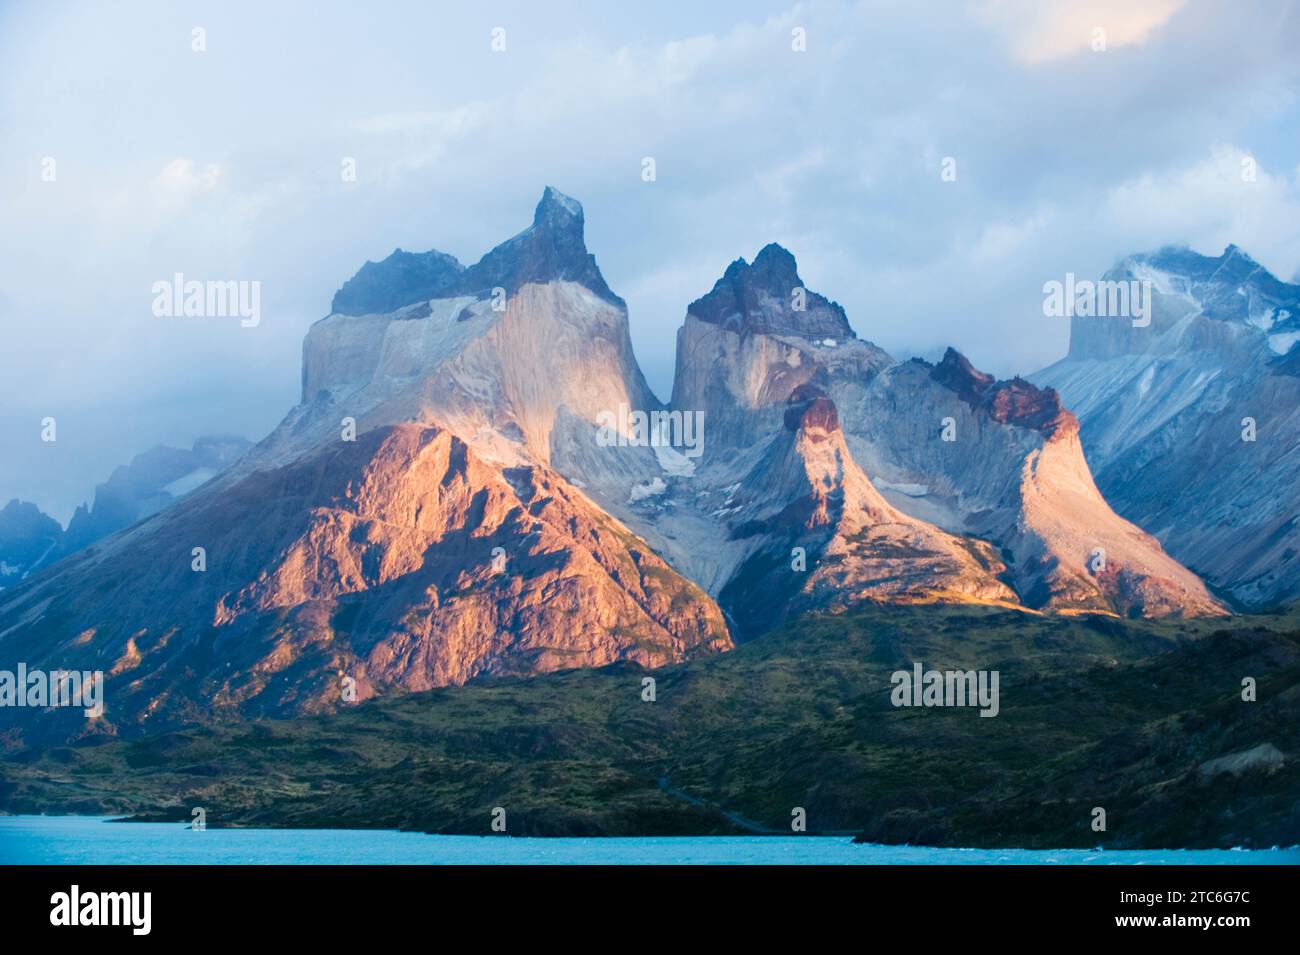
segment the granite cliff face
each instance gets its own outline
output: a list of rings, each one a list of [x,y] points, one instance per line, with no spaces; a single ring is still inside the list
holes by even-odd
[[[677,356],[672,408],[703,411],[709,424],[711,449],[748,446],[761,435],[773,433],[779,428],[785,400],[803,385],[828,383],[833,378],[869,378],[893,362],[883,350],[854,336],[842,307],[805,288],[792,255],[778,245],[768,245],[760,251],[751,267],[742,258],[732,263],[710,292],[690,305],[677,337]]]
[[[1231,245],[1217,258],[1180,249],[1130,256],[1105,275],[1106,280],[1151,282],[1152,320],[1143,328],[1123,319],[1074,317],[1068,357],[1034,376],[1036,381],[1057,389],[1079,416],[1083,447],[1096,468],[1098,486],[1120,512],[1158,537],[1167,550],[1245,608],[1257,609],[1300,598],[1300,444],[1300,287],[1279,281],[1237,247]]]
[[[1078,437],[1078,424],[1056,393],[1021,380],[999,382],[976,372],[963,357],[951,349],[936,367],[913,360],[893,367],[863,388],[846,382],[844,406],[851,409],[850,440],[899,506],[951,530],[993,542],[1009,565],[1007,577],[1027,607],[1057,611],[1099,611],[1138,616],[1219,614],[1223,610],[1196,576],[1165,554],[1155,539],[1114,513],[1094,483]]]
[[[533,224],[464,270],[449,268],[433,298],[410,298],[428,289],[412,287],[382,302],[410,299],[390,312],[358,315],[336,311],[312,326],[303,345],[302,402],[244,462],[242,471],[288,462],[319,443],[337,438],[347,417],[359,431],[392,423],[414,421],[444,425],[465,438],[483,457],[505,465],[550,461],[553,434],[566,416],[593,424],[601,411],[623,405],[638,408],[658,407],[633,356],[625,304],[609,290],[583,240],[584,218],[580,204],[548,186],[536,209]],[[369,264],[343,291],[366,275]]]

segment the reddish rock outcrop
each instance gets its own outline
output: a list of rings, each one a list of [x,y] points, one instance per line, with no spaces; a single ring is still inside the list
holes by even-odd
[[[109,670],[103,725],[121,731],[224,716],[285,715],[333,709],[345,702],[345,677],[358,700],[383,692],[421,690],[483,678],[630,662],[652,668],[732,646],[720,610],[704,592],[674,572],[640,540],[555,474],[541,467],[502,469],[483,463],[462,440],[437,427],[407,425],[381,428],[326,447],[294,465],[250,475],[225,491],[182,503],[104,547],[72,558],[0,607],[5,649],[34,666]],[[193,547],[204,547],[205,570],[193,570]]]

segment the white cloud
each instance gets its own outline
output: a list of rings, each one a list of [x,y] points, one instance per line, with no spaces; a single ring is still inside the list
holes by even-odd
[[[1145,44],[1152,32],[1163,26],[1186,5],[1187,0],[988,0],[981,9],[982,15],[1004,32],[1013,52],[1023,63],[1035,64],[1097,50],[1099,45],[1105,51],[1128,46]]]
[[[223,176],[223,169],[219,163],[208,163],[200,166],[191,158],[176,158],[165,165],[158,175],[156,181],[158,185],[169,191],[187,193],[210,192],[220,184]]]
[[[377,114],[363,119],[354,124],[354,128],[361,133],[376,135],[419,132],[426,133],[431,131],[437,135],[448,137],[462,135],[478,124],[479,110],[473,106],[467,105],[448,110],[432,111],[428,110]]]
[[[1209,154],[1181,168],[1158,174],[1147,173],[1114,186],[1106,196],[1104,213],[1110,229],[1129,237],[1135,248],[1151,248],[1166,244],[1185,244],[1205,254],[1219,254],[1230,242],[1239,245],[1260,263],[1284,279],[1291,275],[1300,261],[1300,167],[1274,171],[1265,168],[1240,147],[1219,144],[1209,150]],[[1254,179],[1243,178],[1243,160],[1254,161]]]

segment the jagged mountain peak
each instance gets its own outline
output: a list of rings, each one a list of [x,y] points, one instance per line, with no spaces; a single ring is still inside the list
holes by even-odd
[[[54,521],[45,515],[35,503],[21,499],[13,498],[0,511],[0,521],[10,520]]]
[[[963,401],[980,410],[999,423],[1020,426],[1051,436],[1062,430],[1077,429],[1077,420],[1064,406],[1058,393],[1053,388],[1041,388],[1018,376],[1009,380],[998,380],[993,375],[980,371],[961,353],[949,346],[940,362],[933,366],[930,373],[932,378],[959,396]]]
[[[931,377],[959,395],[964,400],[971,404],[976,404],[995,381],[994,375],[978,371],[965,356],[952,347],[948,347],[942,359],[931,370]]]
[[[611,291],[585,244],[583,211],[581,203],[548,185],[536,207],[533,222],[529,227],[487,253],[477,264],[466,270],[452,286],[453,293],[486,297],[495,288],[503,288],[509,295],[526,284],[568,281],[582,285],[602,298],[622,308],[626,307],[622,299]]]
[[[796,258],[787,250],[774,242],[762,248],[751,265],[742,257],[732,262],[710,292],[688,305],[687,314],[703,321],[745,334],[791,335],[812,340],[827,339],[838,341],[855,338],[842,307],[805,287],[798,273]]]
[[[1261,360],[1267,362],[1287,354],[1300,340],[1300,286],[1282,281],[1238,246],[1230,243],[1219,256],[1203,255],[1185,246],[1166,246],[1154,252],[1139,252],[1125,257],[1103,275],[1103,282],[1121,283],[1097,294],[1097,303],[1109,302],[1108,311],[1082,315],[1076,313],[1071,319],[1069,359],[1103,360],[1124,355],[1164,356],[1174,358],[1196,352],[1217,363],[1236,365]],[[1142,315],[1133,304],[1116,315],[1116,304],[1122,310],[1126,299],[1141,306]]]
[[[435,250],[416,254],[398,248],[380,262],[369,261],[334,294],[330,313],[351,316],[391,313],[416,302],[465,295],[486,299],[498,287],[510,295],[526,284],[572,280],[623,309],[626,303],[611,291],[585,245],[583,205],[552,186],[546,185],[529,227],[489,251],[475,264],[466,268],[452,255]]]
[[[1136,253],[1128,257],[1128,261],[1141,262],[1194,278],[1209,278],[1228,266],[1230,275],[1239,274],[1246,276],[1259,267],[1259,263],[1235,243],[1229,243],[1219,256],[1203,255],[1184,245],[1166,245],[1155,251]]]
[[[1300,304],[1300,287],[1279,279],[1240,247],[1230,243],[1219,256],[1204,256],[1186,247],[1168,246],[1157,251],[1130,255],[1107,276],[1149,279],[1156,291],[1166,295],[1182,296],[1192,300],[1210,318],[1270,326],[1279,320],[1279,312],[1289,310],[1294,317]]]
[[[770,282],[801,286],[802,282],[798,274],[796,258],[790,251],[777,243],[768,243],[757,254],[750,268],[754,275]]]
[[[547,184],[535,210],[534,227],[561,229],[576,229],[581,232],[584,225],[584,215],[581,203]]]
[[[465,269],[454,256],[435,250],[415,254],[398,248],[380,262],[369,261],[335,293],[331,306],[331,313],[355,316],[370,314],[384,314],[421,300],[436,297],[449,287]]]
[[[334,313],[313,325],[303,346],[302,400],[247,464],[254,468],[283,463],[336,434],[342,416],[353,418],[360,429],[409,421],[437,423],[467,438],[477,450],[496,462],[551,461],[552,438],[569,447],[574,435],[556,435],[556,428],[583,422],[592,427],[600,414],[625,406],[642,411],[659,407],[633,356],[625,303],[609,289],[584,241],[584,208],[575,200],[549,185],[535,206],[531,224],[456,276],[431,297],[392,311],[356,317]]]
[[[1014,425],[1041,432],[1051,438],[1059,433],[1077,431],[1078,423],[1074,415],[1064,407],[1058,392],[1051,388],[1041,388],[1026,379],[1017,376],[1009,380],[996,382],[986,394],[984,405],[993,419],[1001,423]]]

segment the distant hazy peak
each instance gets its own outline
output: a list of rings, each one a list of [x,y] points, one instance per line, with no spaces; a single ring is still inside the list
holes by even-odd
[[[41,511],[34,503],[13,498],[0,511],[0,590],[19,582],[54,546],[63,532],[62,526],[55,520]]]
[[[1156,251],[1137,253],[1128,257],[1127,261],[1144,263],[1171,273],[1202,280],[1217,279],[1222,281],[1245,280],[1261,270],[1261,266],[1247,253],[1235,244],[1229,243],[1220,256],[1204,256],[1185,246],[1165,246]],[[1274,279],[1266,270],[1262,270],[1263,276]]]
[[[1149,283],[1152,311],[1144,325],[1105,317],[1072,317],[1068,358],[1082,360],[1103,360],[1124,355],[1160,355],[1174,359],[1202,353],[1204,361],[1220,365],[1261,360],[1274,363],[1276,372],[1287,371],[1280,360],[1300,342],[1300,285],[1281,281],[1239,247],[1230,243],[1219,256],[1205,256],[1183,246],[1167,246],[1155,251],[1132,254],[1121,260],[1103,276],[1107,281]]]
[[[0,545],[4,544],[7,539],[12,536],[38,534],[57,536],[63,530],[57,521],[43,512],[35,503],[15,498],[9,501],[0,511]]]

